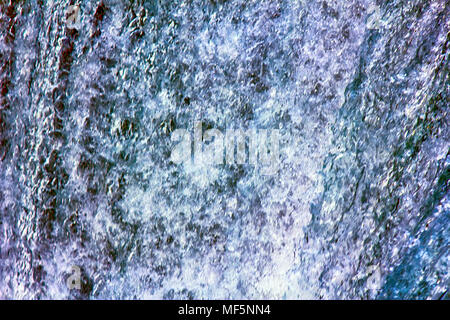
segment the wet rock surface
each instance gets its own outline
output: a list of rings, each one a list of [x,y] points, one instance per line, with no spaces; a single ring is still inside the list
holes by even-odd
[[[449,97],[448,52],[450,8],[445,0],[425,1],[149,1],[31,1],[0,1],[0,298],[114,299],[119,298],[194,299],[274,299],[448,298],[449,198]],[[263,175],[256,165],[175,164],[169,160],[174,144],[170,137],[177,128],[192,130],[196,121],[201,121],[204,129],[248,128],[278,129],[281,135],[279,165],[276,175]],[[80,268],[80,285],[77,289],[67,285],[74,265]],[[79,20],[68,23],[67,8],[79,4]]]

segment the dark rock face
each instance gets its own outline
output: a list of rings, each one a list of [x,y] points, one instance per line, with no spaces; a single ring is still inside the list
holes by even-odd
[[[448,56],[450,7],[446,1],[374,1],[370,0],[330,1],[133,1],[109,0],[79,2],[79,21],[68,23],[67,9],[76,1],[60,1],[50,4],[41,0],[0,2],[0,298],[63,298],[76,299],[153,298],[168,299],[235,298],[351,298],[406,299],[448,298],[449,198],[449,87]],[[279,167],[275,176],[262,175],[257,166],[239,165],[174,164],[170,159],[173,132],[180,127],[191,131],[198,120],[205,130],[235,128],[277,129],[281,133]],[[74,276],[72,266],[76,266],[79,287],[67,285]]]

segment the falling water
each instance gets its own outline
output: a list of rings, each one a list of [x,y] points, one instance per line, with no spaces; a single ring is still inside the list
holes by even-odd
[[[168,299],[333,299],[448,298],[449,276],[450,201],[448,188],[450,159],[448,46],[450,34],[450,7],[446,0],[247,1],[138,1],[105,0],[75,1],[0,1],[0,299],[140,299],[145,298]],[[257,164],[237,164],[188,161],[180,165],[169,160],[174,146],[172,134],[177,128],[191,131],[199,120],[204,130],[279,130],[280,140],[277,173],[265,175]],[[80,287],[69,284],[77,269]]]

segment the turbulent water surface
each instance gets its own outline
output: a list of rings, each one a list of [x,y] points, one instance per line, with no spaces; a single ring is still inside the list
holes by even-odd
[[[450,203],[448,190],[450,157],[448,48],[450,35],[450,3],[445,0],[305,0],[155,1],[95,0],[89,1],[1,0],[0,9],[0,299],[128,299],[145,298],[168,299],[298,299],[437,299],[448,298],[449,274]],[[196,123],[225,132],[227,128],[280,130],[278,171],[272,175],[263,175],[258,165],[238,165],[189,162],[180,165],[171,161],[174,130],[182,128],[192,133]],[[80,287],[70,285],[73,274],[80,274]],[[80,8],[73,22],[68,8]]]

